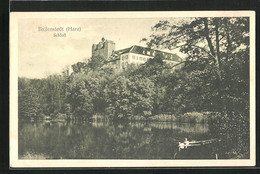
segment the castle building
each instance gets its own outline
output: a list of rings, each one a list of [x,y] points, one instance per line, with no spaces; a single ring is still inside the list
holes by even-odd
[[[102,38],[101,42],[100,42],[97,44],[93,44],[92,47],[92,57],[101,56],[107,60],[112,54],[115,49],[115,43],[113,41],[107,40],[103,38]]]
[[[128,48],[123,49],[115,51],[115,44],[113,41],[105,40],[103,37],[102,40],[98,45],[93,44],[92,49],[92,56],[103,56],[105,59],[105,66],[108,66],[113,67],[117,69],[122,69],[127,68],[128,65],[132,64],[137,66],[143,64],[150,59],[154,58],[155,55],[159,53],[163,56],[163,61],[170,67],[175,65],[181,62],[183,60],[176,54],[174,54],[166,52],[140,46],[134,45]],[[176,66],[175,68],[181,68],[181,64],[180,66]]]

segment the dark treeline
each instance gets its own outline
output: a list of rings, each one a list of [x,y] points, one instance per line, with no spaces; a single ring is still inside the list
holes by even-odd
[[[181,64],[183,68],[172,71],[162,60],[162,55],[157,55],[139,67],[132,65],[122,71],[103,66],[105,60],[100,57],[93,57],[87,62],[78,62],[72,66],[73,72],[64,71],[61,75],[52,75],[42,79],[35,79],[19,78],[19,118],[39,117],[47,115],[53,118],[58,117],[81,120],[91,118],[93,114],[101,114],[111,120],[122,119],[137,115],[151,116],[142,114],[146,111],[151,111],[152,115],[159,114],[163,112],[171,112],[181,117],[182,114],[195,112],[202,113],[207,113],[213,129],[217,129],[222,140],[226,143],[229,149],[230,157],[243,158],[249,158],[249,38],[249,18],[190,18],[173,25],[168,21],[161,21],[153,27],[154,33],[148,38],[143,39],[149,47],[170,49],[177,48],[188,57]]]
[[[93,57],[88,63],[80,62],[72,65],[73,72],[69,75],[67,70],[60,75],[52,75],[42,79],[35,79],[19,78],[19,116],[22,118],[40,117],[46,115],[50,116],[54,118],[58,115],[65,115],[66,118],[73,119],[85,119],[92,118],[93,114],[101,114],[106,116],[111,120],[128,118],[134,115],[144,115],[145,110],[155,115],[164,111],[179,112],[177,113],[185,112],[185,109],[177,109],[177,107],[166,105],[167,101],[165,102],[167,90],[168,81],[174,74],[162,60],[162,55],[157,54],[154,59],[151,59],[143,65],[138,67],[130,64],[128,68],[121,71],[108,67],[103,66],[103,60],[95,61],[99,58]],[[196,111],[195,108],[189,110]],[[147,118],[151,114],[146,114]]]

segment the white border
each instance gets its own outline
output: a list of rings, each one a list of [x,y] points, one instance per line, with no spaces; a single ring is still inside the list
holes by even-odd
[[[25,167],[29,168],[40,167],[195,167],[230,166],[255,166],[255,161],[256,146],[255,137],[256,126],[255,123],[255,114],[256,110],[255,105],[255,48],[255,11],[202,11],[162,12],[152,11],[154,12],[14,12],[10,13],[10,119],[10,130],[9,134],[10,138],[10,167]],[[139,18],[172,17],[240,17],[250,17],[250,159],[246,160],[170,160],[104,160],[19,160],[18,157],[18,53],[18,20],[25,18],[42,18],[46,19],[53,18],[57,19],[62,18]]]

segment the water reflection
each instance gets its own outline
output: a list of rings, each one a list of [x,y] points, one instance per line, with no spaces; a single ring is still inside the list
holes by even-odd
[[[186,158],[212,158],[210,148],[196,149],[186,154],[188,152],[179,152],[177,143],[185,138],[194,139],[209,139],[210,137],[209,129],[207,124],[183,124],[172,122],[134,122],[122,123],[100,122],[86,122],[82,123],[62,122],[54,122],[49,121],[43,122],[19,123],[19,158],[24,159],[101,159],[163,159]]]

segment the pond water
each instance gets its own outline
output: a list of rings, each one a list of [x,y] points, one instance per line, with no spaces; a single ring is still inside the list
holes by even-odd
[[[186,137],[189,140],[205,140],[214,138],[214,133],[211,132],[208,124],[196,124],[169,122],[129,122],[125,123],[99,122],[85,122],[81,123],[63,122],[46,122],[23,122],[19,123],[19,158],[22,159],[215,159],[215,154],[213,153],[214,143],[212,144],[195,147],[190,147],[179,151],[178,142],[183,142]]]

